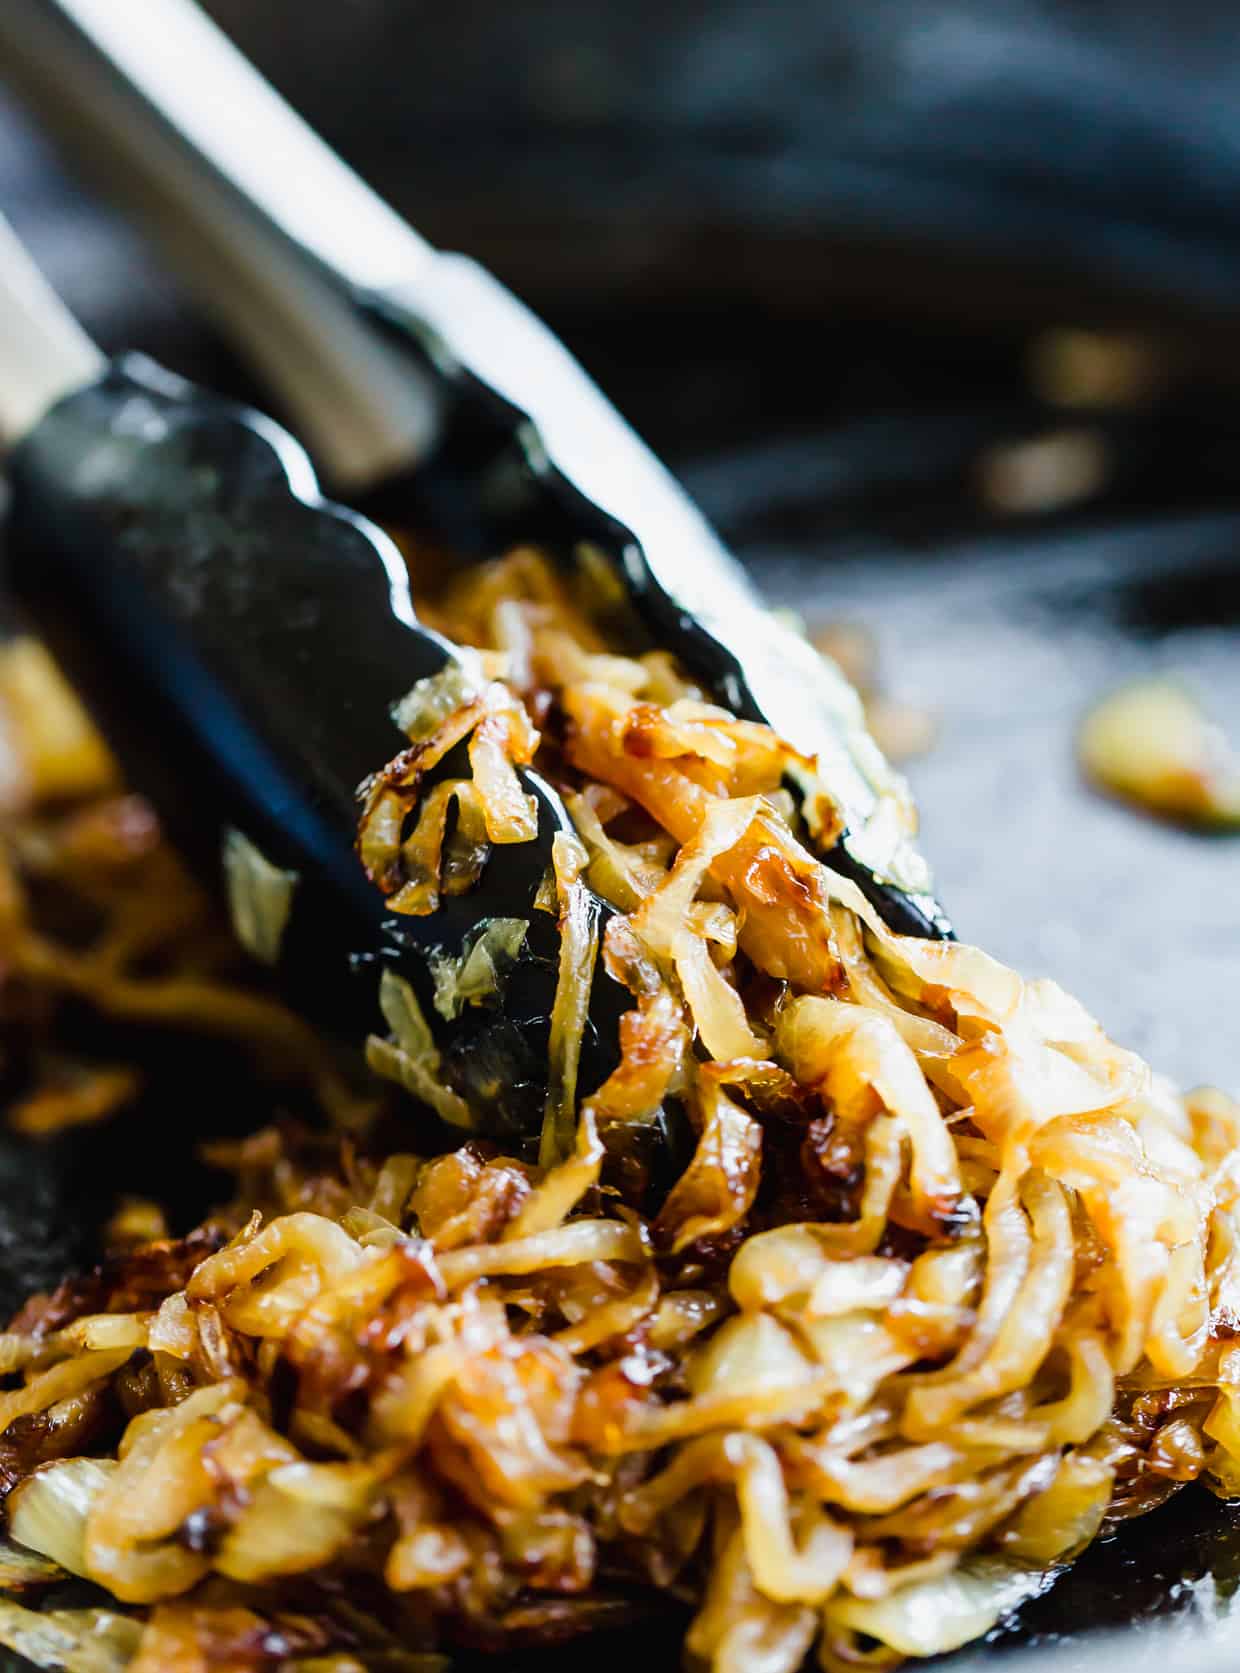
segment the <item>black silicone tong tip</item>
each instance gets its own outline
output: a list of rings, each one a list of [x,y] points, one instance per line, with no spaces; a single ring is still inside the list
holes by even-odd
[[[559,938],[554,918],[534,908],[556,833],[572,829],[559,797],[535,774],[523,775],[540,813],[538,839],[493,851],[477,887],[427,917],[396,916],[364,874],[354,850],[358,784],[404,747],[390,709],[420,679],[441,671],[458,652],[415,621],[403,561],[390,539],[363,518],[323,499],[306,455],[287,433],[262,416],[195,390],[146,361],[130,358],[55,406],[12,456],[8,570],[10,585],[89,704],[132,780],[152,796],[176,841],[207,876],[218,878],[225,831],[238,829],[272,865],[298,875],[279,957],[281,985],[298,1007],[355,1039],[376,1026],[379,969],[391,965],[413,985],[458,1083],[493,1131],[530,1133],[541,1120]],[[435,1013],[429,956],[458,957],[481,922],[494,917],[527,919],[527,938],[495,1009],[473,1006],[451,1022]],[[597,1082],[614,1061],[616,1020],[628,997],[602,971],[583,1072]]]

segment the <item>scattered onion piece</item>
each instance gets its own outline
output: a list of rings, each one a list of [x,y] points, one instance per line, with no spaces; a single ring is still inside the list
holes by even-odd
[[[1240,758],[1187,690],[1169,679],[1152,679],[1125,686],[1098,704],[1087,717],[1079,734],[1078,749],[1082,770],[1100,787],[1156,815],[1185,825],[1219,829],[1240,827]]]

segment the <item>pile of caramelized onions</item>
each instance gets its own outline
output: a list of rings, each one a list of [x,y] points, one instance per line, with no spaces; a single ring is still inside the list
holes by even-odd
[[[24,1308],[0,1340],[0,1448],[9,1538],[0,1583],[33,1594],[66,1573],[97,1583],[113,1601],[95,1610],[0,1605],[0,1638],[47,1667],[428,1669],[444,1647],[543,1643],[679,1603],[691,1609],[686,1658],[717,1673],[792,1673],[813,1653],[826,1673],[946,1652],[986,1632],[1114,1521],[1149,1510],[1194,1478],[1240,1496],[1240,1107],[1214,1091],[1179,1096],[1050,981],[1024,981],[975,948],[895,936],[851,884],[820,863],[831,820],[784,789],[813,771],[768,730],[716,708],[661,651],[625,648],[542,559],[522,552],[422,606],[435,625],[480,649],[478,682],[422,689],[402,709],[412,748],[366,786],[360,852],[397,911],[423,912],[522,837],[517,764],[532,760],[565,792],[580,842],[562,844],[542,902],[564,928],[548,1113],[536,1161],[471,1140],[449,1150],[428,1117],[422,1152],[383,1153],[355,1120],[348,1140],[270,1130],[216,1155],[238,1174],[235,1204],[185,1239],[148,1241]],[[576,1088],[576,1057],[595,960],[576,907],[588,887],[615,906],[599,956],[633,996],[616,1069],[600,1087]],[[412,991],[389,980],[372,1065],[463,1126]],[[649,1164],[655,1138],[679,1127],[689,1140],[669,1190]],[[424,788],[420,774],[466,738],[472,776]],[[451,1002],[489,1003],[491,985],[474,979]]]

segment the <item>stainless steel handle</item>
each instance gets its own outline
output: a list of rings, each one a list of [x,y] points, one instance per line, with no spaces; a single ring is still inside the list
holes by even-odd
[[[193,0],[45,0],[37,7],[5,0],[5,53],[23,53],[22,36],[56,14],[77,29],[197,156],[290,239],[360,288],[378,288],[412,274],[432,249],[343,162],[284,101]],[[64,74],[63,59],[54,68]]]
[[[58,399],[92,381],[104,369],[104,358],[46,282],[5,220],[0,219],[0,445],[6,448],[19,442]]]
[[[284,102],[191,0],[5,0],[0,9],[0,62],[9,78],[32,96],[40,117],[144,219],[203,306],[265,376],[329,475],[342,486],[360,486],[411,464],[430,446],[439,421],[434,381],[399,360],[360,318],[347,291],[415,276],[434,260],[434,252],[343,163]]]

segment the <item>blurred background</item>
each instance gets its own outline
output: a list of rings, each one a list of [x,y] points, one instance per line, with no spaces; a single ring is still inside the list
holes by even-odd
[[[626,0],[626,4],[388,0],[212,0],[208,8],[326,137],[433,241],[474,254],[544,314],[701,501],[769,593],[871,688],[876,728],[909,771],[923,808],[925,846],[959,930],[1030,972],[1054,974],[1121,1036],[1180,1080],[1240,1087],[1240,838],[1204,835],[1140,815],[1086,788],[1074,736],[1090,705],[1126,680],[1163,672],[1184,680],[1240,739],[1240,25],[1218,0],[864,0]],[[238,372],[131,234],[99,207],[0,90],[0,199],[60,290],[107,347],[142,346],[189,374],[244,389]]]

